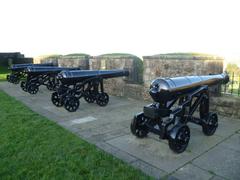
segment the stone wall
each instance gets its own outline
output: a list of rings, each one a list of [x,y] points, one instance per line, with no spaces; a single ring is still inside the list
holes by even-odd
[[[142,97],[142,85],[138,85],[142,83],[142,60],[137,57],[133,55],[129,55],[123,54],[125,55],[110,54],[112,55],[108,55],[94,56],[90,57],[89,65],[90,69],[95,70],[116,69],[125,69],[129,71],[129,76],[127,77],[122,77],[109,79],[105,80],[105,91],[111,95],[122,96],[130,97],[134,98],[138,98],[138,99]]]
[[[143,81],[142,76],[143,78],[143,67],[142,60],[136,56],[132,55],[124,54],[123,55],[113,54],[107,55],[94,56],[90,57],[90,69],[102,69],[100,70],[109,69],[125,69],[129,71],[129,76],[124,79],[130,83],[141,84]]]
[[[157,55],[159,56],[143,56],[144,76],[143,75],[144,84],[148,86],[149,86],[151,81],[156,78],[159,77],[174,77],[179,76],[196,75],[200,75],[217,74],[222,73],[223,69],[223,59],[219,57],[215,57],[189,56],[184,58],[182,57],[173,56],[169,55],[165,56]]]
[[[81,54],[77,55],[79,54],[72,54],[74,55],[69,55],[61,56],[58,60],[58,65],[61,67],[79,67],[84,70],[88,70],[89,68],[89,55]]]
[[[26,58],[23,53],[22,55],[20,52],[15,52],[11,53],[0,53],[0,65],[3,66],[11,66],[13,64],[18,64],[29,63],[33,63],[33,58]]]
[[[58,59],[60,58],[56,57],[49,57],[51,58],[46,58],[41,60],[41,64],[48,63],[52,63],[56,66],[58,66]]]
[[[239,112],[240,106],[240,97],[236,97],[227,95],[224,95],[220,97],[211,97],[210,100],[210,110],[214,112],[216,112],[220,115],[222,115],[226,116],[240,119],[240,110]]]
[[[169,54],[167,55],[144,56],[143,57],[143,64],[144,70],[143,74],[144,88],[144,99],[149,99],[148,91],[150,86],[151,81],[157,78],[158,77],[172,77],[183,76],[198,75],[219,74],[223,72],[223,59],[220,57],[209,56],[195,55],[180,55],[182,56]],[[219,86],[216,86],[210,90],[216,92],[214,93],[220,92],[219,90]]]
[[[47,56],[42,56],[34,58],[34,62],[35,64],[38,63],[43,63],[41,64],[46,63],[52,63],[56,66],[58,66],[58,60],[63,56],[61,55],[45,55]]]

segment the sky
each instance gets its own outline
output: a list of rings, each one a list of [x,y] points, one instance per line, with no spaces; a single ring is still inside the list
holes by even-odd
[[[46,54],[55,54],[86,53],[92,55],[97,55],[116,52],[123,53],[130,53],[140,56],[176,52],[192,52],[209,53],[226,57],[229,59],[240,59],[240,25],[239,21],[240,17],[240,1],[236,0],[20,0],[0,0],[0,5],[1,9],[0,14],[0,52],[20,52],[30,57]]]

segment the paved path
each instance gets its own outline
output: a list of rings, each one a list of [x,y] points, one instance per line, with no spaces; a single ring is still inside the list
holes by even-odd
[[[91,143],[96,144],[97,147],[117,157],[148,174],[158,179],[170,175],[168,179],[184,179],[182,180],[208,179],[216,180],[227,179],[240,180],[240,120],[223,117],[219,117],[219,127],[214,135],[209,137],[203,135],[201,128],[195,125],[189,124],[191,132],[191,138],[187,150],[181,154],[174,154],[168,147],[167,141],[161,140],[155,135],[151,134],[146,138],[142,139],[138,139],[131,134],[129,128],[131,120],[134,114],[141,111],[143,106],[147,104],[146,102],[117,97],[111,97],[108,106],[104,107],[100,107],[95,104],[88,104],[83,99],[77,112],[71,113],[67,112],[64,108],[58,108],[53,105],[50,100],[51,93],[43,87],[37,95],[31,95],[22,91],[18,85],[8,84],[10,83],[0,83],[0,88],[12,96],[21,101],[35,111],[42,115],[47,117]]]

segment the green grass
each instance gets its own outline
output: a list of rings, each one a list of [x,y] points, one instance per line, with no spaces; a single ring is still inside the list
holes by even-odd
[[[0,179],[150,179],[150,177],[146,176],[139,171],[131,167],[125,163],[102,151],[97,149],[95,146],[88,143],[51,121],[39,115],[32,111],[20,102],[0,91],[0,97],[1,101],[0,106]]]
[[[6,75],[10,73],[10,69],[9,71],[8,68],[3,66],[0,66],[0,81],[6,81]]]

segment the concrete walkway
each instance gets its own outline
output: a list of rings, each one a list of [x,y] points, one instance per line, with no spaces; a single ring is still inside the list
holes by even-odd
[[[146,102],[117,97],[111,97],[108,106],[104,107],[100,107],[95,104],[88,104],[82,98],[80,106],[77,112],[71,113],[67,112],[64,108],[58,108],[53,105],[50,99],[51,93],[43,87],[37,95],[31,95],[21,90],[19,86],[4,82],[0,84],[0,88],[10,95],[21,101],[33,110],[46,117],[56,122],[60,125],[73,132],[90,143],[96,144],[97,147],[119,158],[135,167],[140,169],[147,174],[158,179],[168,176],[169,179],[181,179],[186,180],[207,179],[218,180],[225,179],[240,180],[240,120],[223,117],[219,117],[219,127],[213,136],[208,137],[203,134],[200,127],[189,123],[191,133],[191,137],[188,148],[184,153],[178,154],[173,153],[169,148],[166,140],[161,140],[155,135],[150,133],[147,138],[139,139],[134,136],[130,133],[130,122],[135,113],[142,111],[143,106],[149,103]]]

